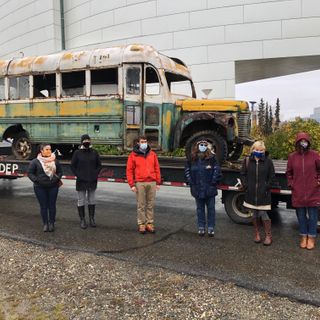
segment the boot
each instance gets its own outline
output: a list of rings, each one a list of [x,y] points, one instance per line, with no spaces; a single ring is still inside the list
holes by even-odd
[[[300,241],[300,248],[305,249],[307,246],[307,236],[301,236]]]
[[[309,250],[310,250],[314,249],[315,245],[316,238],[314,237],[308,237],[307,240],[307,244],[306,248]]]
[[[86,221],[85,218],[85,206],[78,206],[78,211],[80,219],[80,226],[82,229],[86,229],[87,227]]]
[[[95,228],[96,227],[95,218],[94,220],[95,216],[95,205],[88,205],[89,215],[89,222],[90,226]]]
[[[267,246],[271,245],[272,241],[271,226],[271,220],[263,220],[263,222],[265,233],[265,239],[263,243],[266,247]]]
[[[258,218],[254,217],[256,218],[253,218],[254,234],[254,242],[257,243],[261,243],[261,239],[259,230],[260,226],[260,220],[259,216]]]

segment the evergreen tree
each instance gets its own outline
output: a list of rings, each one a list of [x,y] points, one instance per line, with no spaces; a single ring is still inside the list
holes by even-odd
[[[263,99],[262,97],[259,104],[258,113],[258,124],[262,132],[263,132],[263,129],[265,121],[265,104]]]
[[[268,130],[268,134],[272,134],[273,130],[273,115],[271,105],[269,108],[269,123]]]
[[[264,135],[268,135],[269,133],[269,110],[268,101],[265,106],[265,114],[264,119],[263,132]]]
[[[277,98],[275,110],[275,116],[274,125],[276,131],[279,128],[280,124],[280,102],[279,98]]]

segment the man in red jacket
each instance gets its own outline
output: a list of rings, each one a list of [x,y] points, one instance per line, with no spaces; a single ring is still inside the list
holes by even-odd
[[[147,231],[153,233],[155,232],[154,225],[154,204],[156,191],[160,189],[161,179],[159,163],[156,153],[152,151],[145,136],[140,136],[138,144],[134,148],[128,158],[126,171],[128,183],[132,191],[136,193],[137,201],[137,220],[139,232],[143,234]]]

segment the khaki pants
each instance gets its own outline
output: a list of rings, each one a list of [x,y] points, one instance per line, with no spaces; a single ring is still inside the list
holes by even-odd
[[[136,195],[137,199],[137,221],[138,225],[143,224],[153,223],[154,219],[154,206],[156,190],[156,182],[137,182],[136,185],[137,191]]]

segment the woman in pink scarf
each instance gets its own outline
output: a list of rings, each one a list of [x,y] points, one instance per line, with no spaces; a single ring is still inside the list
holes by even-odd
[[[28,170],[28,176],[34,184],[34,190],[40,206],[40,211],[43,222],[43,232],[53,232],[56,214],[56,203],[60,180],[62,176],[62,172],[61,167],[54,154],[51,150],[51,146],[48,144],[40,144],[40,152],[37,157],[31,161]]]

